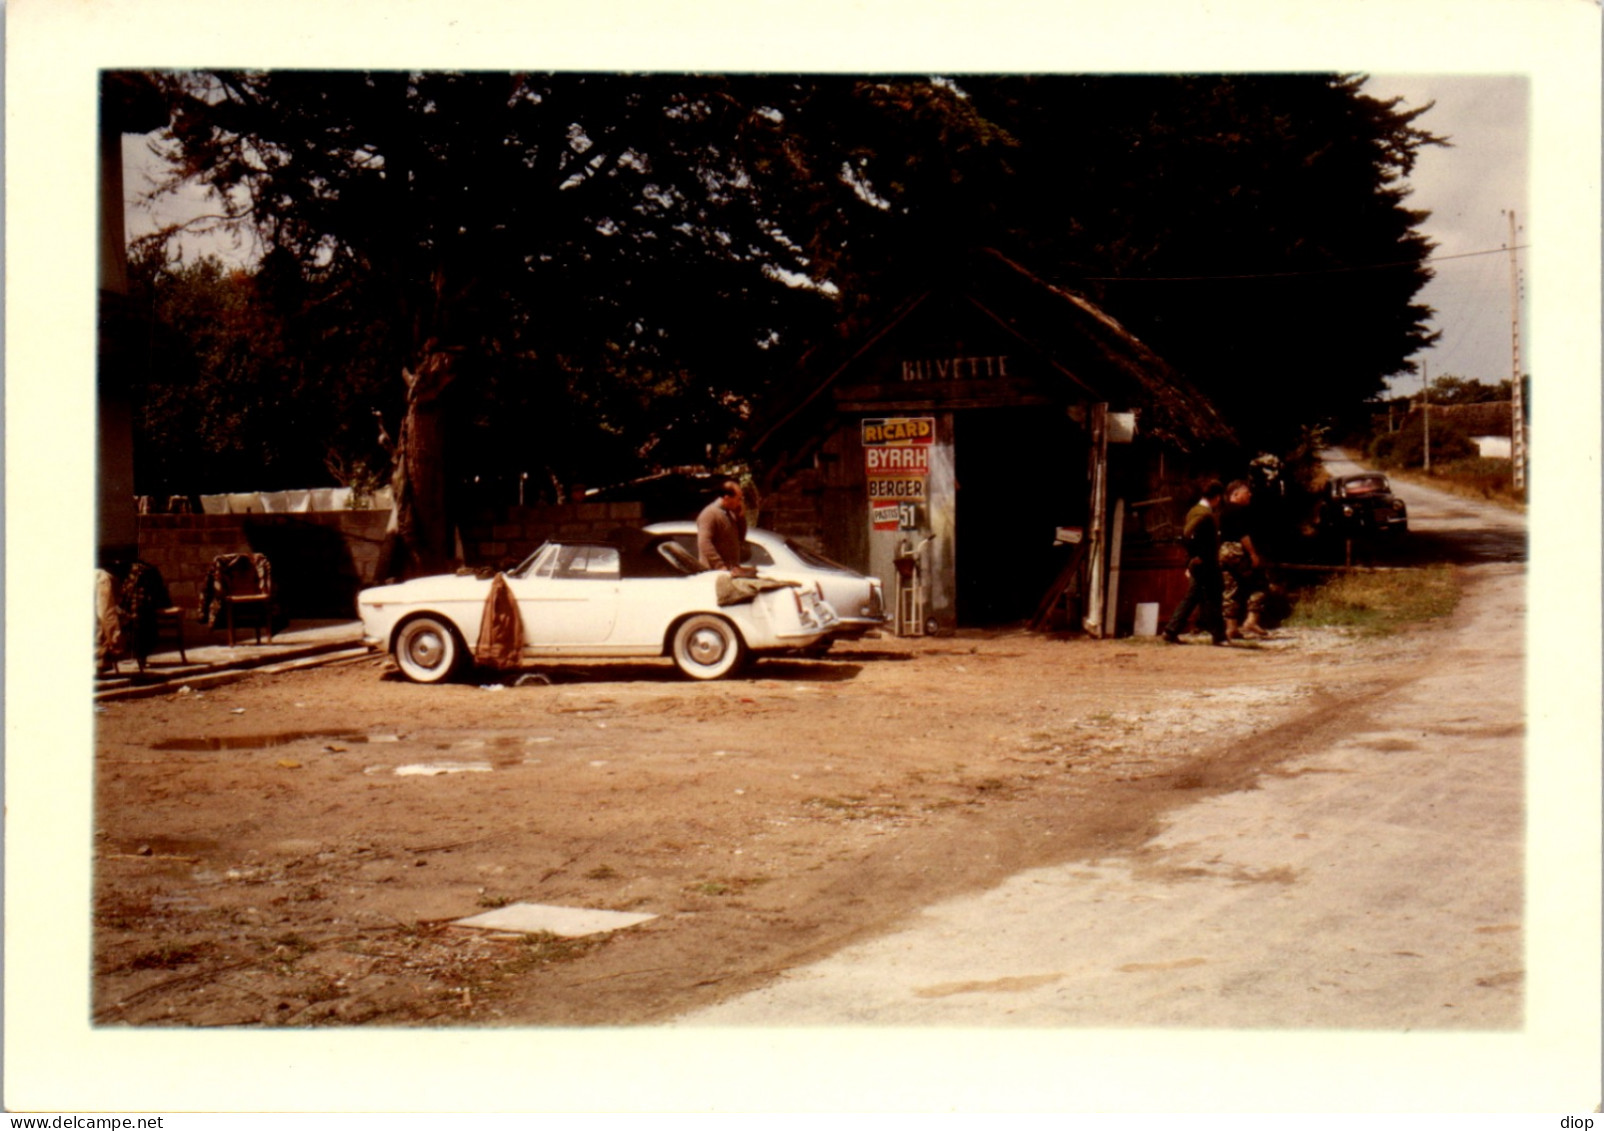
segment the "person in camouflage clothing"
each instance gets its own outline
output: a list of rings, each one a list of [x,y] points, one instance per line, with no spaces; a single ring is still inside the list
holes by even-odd
[[[1225,505],[1220,516],[1219,562],[1222,576],[1222,611],[1227,639],[1262,638],[1270,634],[1259,624],[1265,608],[1267,585],[1263,559],[1254,540],[1252,517],[1252,488],[1247,480],[1235,480],[1227,488]]]

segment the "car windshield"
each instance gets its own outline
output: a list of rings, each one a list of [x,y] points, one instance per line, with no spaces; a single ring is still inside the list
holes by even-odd
[[[547,542],[542,544],[516,567],[508,572],[508,576],[518,578],[533,576],[533,571],[538,560],[551,549],[553,543]]]

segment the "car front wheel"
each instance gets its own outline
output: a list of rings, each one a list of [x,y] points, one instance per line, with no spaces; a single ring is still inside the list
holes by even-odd
[[[745,646],[738,632],[731,623],[719,617],[705,614],[688,618],[675,632],[671,649],[672,658],[681,672],[692,678],[708,680],[724,677],[740,667],[745,656]]]
[[[421,683],[437,683],[449,680],[456,672],[462,662],[463,650],[455,629],[441,618],[425,615],[408,620],[398,631],[394,646],[394,657],[400,669],[409,680]]]

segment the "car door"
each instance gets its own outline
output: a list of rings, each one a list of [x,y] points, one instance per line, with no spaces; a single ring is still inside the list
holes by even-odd
[[[534,575],[510,582],[522,616],[526,642],[531,649],[575,648],[606,643],[612,635],[617,616],[620,586],[620,557],[617,547],[591,544],[562,545],[540,563]]]

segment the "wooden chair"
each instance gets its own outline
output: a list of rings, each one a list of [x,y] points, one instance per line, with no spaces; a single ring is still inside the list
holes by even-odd
[[[171,628],[175,636],[181,663],[188,664],[184,636],[184,609],[175,605],[156,610],[154,614],[155,628],[158,640],[162,629]],[[141,673],[145,671],[147,655],[136,650],[135,658]]]
[[[262,632],[265,624],[268,642],[272,640],[273,592],[270,568],[266,558],[259,554],[230,554],[217,557],[208,580],[208,600],[216,602],[224,617],[229,646],[235,645],[236,607],[242,606],[258,614],[250,618],[257,644],[262,643]]]
[[[135,560],[97,571],[97,650],[102,670],[116,673],[125,658],[134,659],[140,672],[145,673],[148,657],[155,651],[162,631],[167,628],[175,635],[181,662],[187,663],[183,627],[183,610],[172,603],[167,587],[158,569],[147,562]]]

